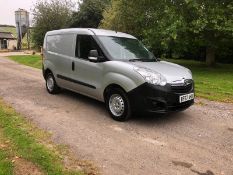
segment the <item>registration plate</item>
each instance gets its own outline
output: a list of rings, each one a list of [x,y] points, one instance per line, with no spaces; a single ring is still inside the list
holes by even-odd
[[[194,99],[194,93],[190,93],[190,94],[183,95],[179,97],[180,104],[181,103],[186,102]]]

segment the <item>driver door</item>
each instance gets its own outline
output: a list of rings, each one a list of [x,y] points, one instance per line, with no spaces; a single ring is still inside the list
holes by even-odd
[[[103,62],[100,63],[96,62],[90,62],[88,58],[90,50],[97,50],[100,56],[102,52],[93,37],[89,35],[77,35],[76,42],[75,57],[73,60],[72,79],[76,80],[75,85],[75,90],[85,95],[98,99],[100,98],[102,94],[100,94],[102,83],[103,77]]]

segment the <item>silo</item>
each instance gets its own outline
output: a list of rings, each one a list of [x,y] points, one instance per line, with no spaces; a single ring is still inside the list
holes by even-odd
[[[22,41],[23,38],[28,31],[29,27],[29,12],[25,11],[27,10],[21,9],[17,9],[19,10],[15,11],[15,19],[16,23],[17,37],[17,49],[19,50],[21,49]],[[28,33],[27,36],[28,38]]]

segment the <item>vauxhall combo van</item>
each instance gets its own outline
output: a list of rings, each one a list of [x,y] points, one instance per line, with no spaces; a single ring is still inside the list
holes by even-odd
[[[165,113],[184,110],[191,106],[194,102],[194,82],[192,78],[192,74],[190,70],[179,65],[157,59],[138,39],[131,35],[124,33],[113,31],[98,29],[76,29],[66,29],[48,32],[45,37],[43,47],[43,75],[45,79],[48,93],[52,94],[56,94],[62,89],[67,89],[95,99],[105,103],[106,107],[113,119],[120,121],[124,121],[128,119],[135,113],[142,113],[146,112],[153,113]]]

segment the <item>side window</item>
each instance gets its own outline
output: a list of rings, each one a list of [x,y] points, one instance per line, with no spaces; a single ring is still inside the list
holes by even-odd
[[[53,52],[58,53],[64,55],[73,56],[73,51],[71,45],[72,47],[74,40],[73,42],[74,35],[72,34],[58,34],[56,35],[48,35],[47,38],[47,50]]]
[[[101,52],[99,47],[95,41],[91,36],[87,35],[78,35],[77,37],[76,44],[76,48],[75,53],[76,57],[84,59],[88,59],[89,54],[90,50],[97,50],[100,56],[101,54],[102,56],[102,52]]]

